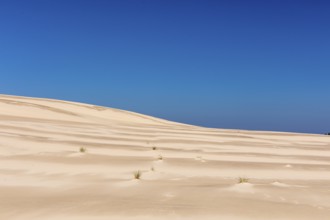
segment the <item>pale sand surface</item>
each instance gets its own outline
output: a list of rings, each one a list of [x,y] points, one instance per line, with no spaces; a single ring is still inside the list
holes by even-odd
[[[153,219],[157,220],[174,219],[275,220],[304,220],[309,219],[330,220],[330,136],[291,133],[212,129],[176,123],[126,111],[72,102],[0,95],[0,220],[66,220]],[[142,175],[140,180],[134,180],[134,172],[140,170]],[[249,178],[248,183],[238,184],[238,177]],[[80,146],[86,148],[87,152],[79,153]]]

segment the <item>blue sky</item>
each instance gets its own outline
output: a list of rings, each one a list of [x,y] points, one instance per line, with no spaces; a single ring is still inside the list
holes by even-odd
[[[243,1],[148,0],[121,0],[113,1],[91,0],[58,0],[54,1],[36,0],[1,0],[0,5],[0,93],[6,94],[52,98],[84,102],[129,110],[181,122],[211,127],[320,133],[330,132],[330,2],[311,0]]]

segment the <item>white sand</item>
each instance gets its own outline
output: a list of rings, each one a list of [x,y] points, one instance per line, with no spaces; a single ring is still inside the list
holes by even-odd
[[[212,129],[181,124],[130,112],[85,104],[54,100],[0,95],[0,220],[66,220],[153,219],[157,220],[170,219],[278,220],[302,220],[311,219],[326,220],[330,219],[330,136],[291,133]],[[238,184],[238,177],[249,178],[248,183]],[[141,171],[141,180],[135,180],[133,174],[137,171]],[[88,152],[82,153],[78,151],[83,146]]]

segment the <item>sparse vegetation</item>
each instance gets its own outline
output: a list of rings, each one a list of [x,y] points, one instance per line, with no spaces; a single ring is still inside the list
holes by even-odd
[[[153,145],[152,150],[157,150],[157,148],[158,147],[154,146]]]
[[[155,171],[155,168],[153,167],[151,167],[151,171]]]
[[[249,179],[247,178],[245,178],[240,177],[239,176],[238,183],[242,184],[240,183],[248,183]]]
[[[142,174],[139,170],[135,172],[134,173],[134,179],[140,179]]]
[[[163,160],[163,156],[161,155],[159,155],[158,158],[158,160]]]
[[[84,153],[88,150],[87,149],[83,147],[80,147],[79,152]]]

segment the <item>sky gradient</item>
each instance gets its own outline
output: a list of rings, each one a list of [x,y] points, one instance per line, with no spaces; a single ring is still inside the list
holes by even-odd
[[[82,102],[118,108],[142,113],[175,121],[210,127],[259,130],[289,131],[313,133],[321,133],[330,132],[330,2],[324,1],[285,0],[269,1],[224,1],[119,0],[115,1],[89,0],[58,0],[54,1],[36,0],[1,0],[0,8],[0,93],[5,94],[52,98]]]

